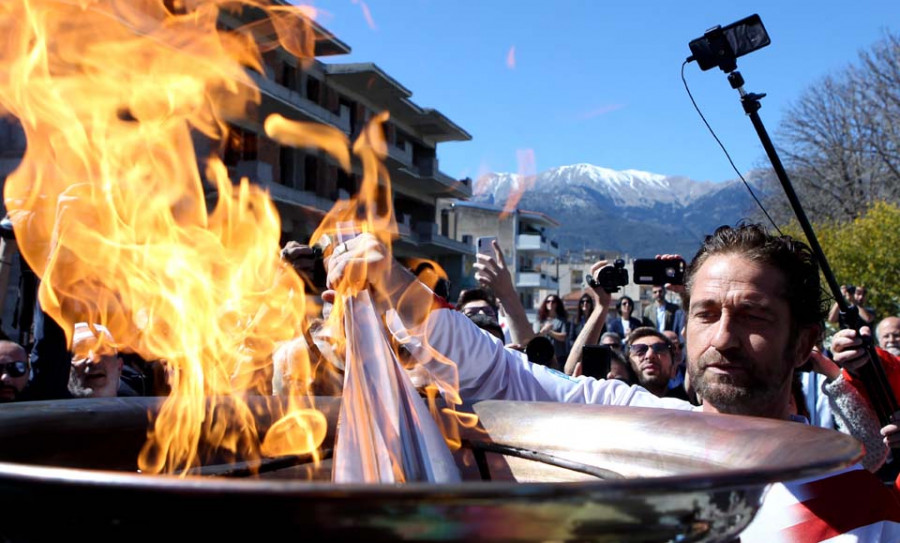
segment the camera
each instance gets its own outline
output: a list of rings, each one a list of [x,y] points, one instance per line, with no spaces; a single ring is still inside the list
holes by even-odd
[[[747,54],[770,44],[770,39],[763,25],[759,15],[755,14],[724,27],[718,26],[708,29],[702,37],[693,40],[688,44],[693,56],[688,60],[696,60],[703,71],[718,67],[728,74],[736,69],[736,58]]]
[[[684,283],[684,279],[686,268],[686,261],[680,259],[636,259],[633,264],[634,270],[634,284],[662,285],[667,284],[679,285]]]
[[[602,268],[598,271],[596,279],[589,274],[585,276],[586,283],[592,288],[602,287],[608,293],[618,292],[621,287],[626,286],[629,282],[628,272],[625,268],[625,262],[621,259],[616,259],[612,266],[607,266]]]

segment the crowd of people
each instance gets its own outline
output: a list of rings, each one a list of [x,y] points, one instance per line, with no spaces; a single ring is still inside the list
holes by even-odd
[[[770,235],[759,225],[720,228],[707,238],[690,263],[683,292],[686,310],[665,302],[664,284],[655,289],[656,304],[643,311],[652,326],[637,326],[626,335],[621,347],[638,383],[633,385],[610,373],[604,380],[579,375],[584,347],[599,343],[613,300],[603,288],[585,291],[594,303],[591,313],[578,316],[578,332],[561,372],[552,367],[560,362],[532,363],[528,347],[538,332],[550,335],[560,314],[550,313],[557,301],[549,299],[544,321],[530,327],[509,287],[511,281],[499,249],[494,257],[478,255],[476,279],[498,295],[490,313],[507,312],[510,343],[483,331],[467,318],[466,302],[453,309],[441,308],[389,321],[390,333],[403,338],[406,351],[441,382],[448,380],[446,359],[454,361],[459,395],[467,400],[498,399],[654,407],[751,416],[810,423],[796,371],[808,364],[823,377],[815,390],[825,397],[836,425],[865,443],[866,456],[860,466],[820,479],[774,485],[757,517],[741,537],[743,541],[823,541],[841,535],[847,541],[892,541],[900,539],[900,501],[891,486],[882,484],[871,472],[880,469],[897,437],[897,427],[891,423],[881,429],[857,372],[867,361],[860,348],[860,334],[849,329],[838,334],[832,344],[832,359],[820,348],[827,312],[816,260],[807,245],[787,237]],[[365,264],[370,278],[388,298],[379,302],[381,308],[395,308],[410,291],[428,289],[385,254],[384,248],[369,238],[343,243],[330,259],[330,286],[337,286],[348,269]],[[671,396],[670,389],[681,352],[685,355],[685,373],[680,385],[693,402]],[[877,351],[892,383],[900,384],[900,367],[894,355],[881,348]],[[884,340],[896,342],[896,325],[886,319]],[[607,263],[597,262],[590,271],[594,274]],[[334,301],[335,292],[327,291],[322,297]]]
[[[478,254],[474,275],[481,287],[463,291],[452,306],[393,258],[374,236],[363,234],[334,248],[326,259],[327,289],[321,294],[324,312],[339,297],[335,289],[363,265],[376,309],[383,314],[387,334],[395,338],[399,358],[414,368],[416,384],[454,382],[463,400],[500,399],[653,407],[762,417],[824,426],[850,434],[864,443],[865,455],[859,467],[821,481],[780,485],[773,492],[792,509],[786,522],[784,507],[760,514],[745,536],[747,541],[799,540],[818,541],[837,534],[849,534],[863,541],[900,540],[900,502],[889,485],[881,485],[878,492],[846,499],[864,474],[883,473],[892,447],[900,446],[900,429],[895,423],[882,427],[870,404],[860,371],[869,362],[862,338],[874,332],[878,356],[895,395],[900,396],[900,317],[886,316],[874,329],[842,330],[833,337],[830,351],[822,347],[824,324],[830,315],[821,289],[818,264],[809,248],[799,241],[773,236],[757,225],[722,227],[708,237],[689,264],[684,285],[654,285],[652,302],[636,317],[634,300],[624,295],[616,299],[602,287],[586,286],[573,319],[568,319],[559,295],[546,297],[533,324],[527,317],[497,241],[492,255]],[[10,341],[0,341],[0,401],[167,393],[156,366],[120,354],[110,333],[97,323],[76,324],[69,347],[61,328],[43,315],[30,358],[23,347]],[[303,348],[339,372],[343,364],[322,320],[315,320],[309,334],[276,351],[272,394],[290,393],[291,349]],[[597,344],[610,347],[608,374],[596,378],[583,375],[584,352]],[[293,242],[281,254],[301,273],[310,269],[313,250]],[[865,303],[865,287],[847,288],[847,298],[867,323],[876,324],[874,313]],[[330,373],[321,389],[339,394],[341,380]],[[434,300],[427,307],[405,308],[404,300]],[[833,502],[836,507],[803,508],[813,494],[819,505]],[[667,301],[667,288],[681,297],[681,305]],[[608,264],[601,260],[591,267],[592,276]]]

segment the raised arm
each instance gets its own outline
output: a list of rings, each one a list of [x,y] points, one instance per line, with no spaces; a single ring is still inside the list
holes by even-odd
[[[474,265],[476,270],[475,279],[483,286],[492,290],[507,317],[511,339],[512,343],[524,345],[528,343],[535,335],[520,300],[499,244],[495,239],[492,243],[495,258],[482,254],[477,254],[477,261]]]
[[[600,287],[594,288],[588,286],[585,292],[593,299],[594,307],[583,328],[573,343],[564,367],[564,372],[569,375],[573,375],[576,365],[582,361],[582,353],[584,345],[592,345],[598,343],[607,315],[611,299],[610,294]],[[607,265],[607,261],[603,260],[595,263],[591,268],[591,275],[595,276],[600,269]]]

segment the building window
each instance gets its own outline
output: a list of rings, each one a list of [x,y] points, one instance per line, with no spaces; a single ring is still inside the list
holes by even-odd
[[[240,162],[257,160],[258,150],[257,135],[253,132],[245,130],[239,127],[230,127],[225,149],[223,160],[227,166],[235,166]]]
[[[450,213],[448,209],[441,209],[441,235],[445,237],[452,237],[450,234]]]
[[[395,143],[396,147],[401,150],[406,151],[407,142],[407,138],[405,134],[400,130],[396,130]]]
[[[337,173],[337,187],[339,191],[342,190],[346,192],[348,196],[354,195],[358,190],[356,174],[349,174],[342,169],[339,169]]]
[[[317,104],[320,104],[321,94],[321,82],[317,79],[308,75],[306,85],[306,98],[311,101]]]
[[[282,65],[281,81],[280,82],[283,86],[291,90],[297,90],[298,86],[297,82],[298,78],[298,73],[296,68],[285,61]]]
[[[291,188],[295,186],[295,154],[294,149],[290,147],[282,146],[279,151],[280,183]]]
[[[339,95],[333,88],[325,86],[325,100],[324,107],[334,114],[339,114],[340,108],[340,100]]]
[[[304,162],[304,183],[302,189],[310,192],[315,191],[319,174],[319,160],[317,156],[307,155]]]

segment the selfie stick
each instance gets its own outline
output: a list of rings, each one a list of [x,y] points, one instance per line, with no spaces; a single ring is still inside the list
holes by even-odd
[[[747,93],[743,88],[744,80],[739,71],[733,71],[727,75],[730,85],[740,93],[742,106],[752,123],[813,252],[819,262],[822,273],[839,307],[842,327],[858,331],[864,323],[860,319],[857,307],[848,304],[843,295],[810,223],[789,179],[775,148],[758,113],[761,106],[760,101],[766,94]],[[882,426],[892,422],[892,416],[898,409],[898,404],[871,340],[864,337],[864,345],[869,359],[858,371],[858,376],[864,385]]]

